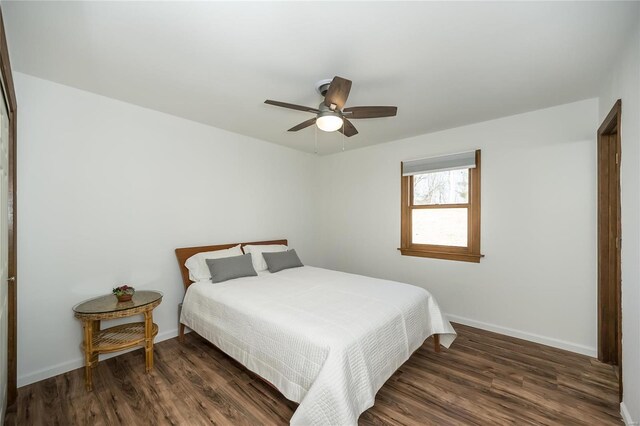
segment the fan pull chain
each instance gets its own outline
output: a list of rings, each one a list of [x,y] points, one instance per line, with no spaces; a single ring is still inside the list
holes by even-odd
[[[314,135],[315,133],[315,150],[314,152],[317,156],[318,154],[318,130],[317,125],[314,125],[315,130]]]
[[[345,126],[344,124],[345,122],[343,118],[342,127],[342,150],[344,153],[345,149],[345,137],[346,139],[345,132]]]

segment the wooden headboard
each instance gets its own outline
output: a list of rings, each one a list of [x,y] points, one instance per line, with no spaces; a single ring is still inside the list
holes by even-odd
[[[288,245],[287,239],[280,239],[282,240],[263,241],[253,242],[237,243],[217,245],[193,247],[179,248],[175,249],[176,255],[183,281],[185,289],[186,290],[192,282],[189,278],[189,272],[185,265],[186,260],[197,253],[204,252],[222,250],[234,247],[239,244],[243,247],[246,245]]]

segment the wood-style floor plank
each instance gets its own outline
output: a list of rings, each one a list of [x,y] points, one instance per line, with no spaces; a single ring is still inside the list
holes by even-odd
[[[450,349],[435,353],[430,339],[393,375],[376,396],[375,406],[363,413],[358,422],[362,425],[594,425],[622,425],[617,397],[617,377],[614,368],[588,357],[454,323],[459,336]],[[287,425],[297,406],[253,374],[194,333],[189,333],[183,345],[174,338],[155,345],[155,370],[148,374],[144,374],[144,354],[141,349],[102,362],[94,369],[94,392],[85,392],[82,368],[19,389],[17,411],[7,419],[8,424],[36,425]]]

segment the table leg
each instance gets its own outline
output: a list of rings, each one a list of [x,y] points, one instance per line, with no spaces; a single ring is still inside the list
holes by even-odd
[[[101,324],[100,320],[92,320],[91,322],[92,334],[92,338],[98,334],[100,330],[101,326]],[[94,368],[98,365],[99,358],[97,352],[94,352],[91,357],[91,367]]]
[[[153,326],[152,311],[151,310],[144,312],[145,322],[145,350],[146,372],[149,372],[153,367]]]
[[[84,337],[85,361],[85,386],[88,391],[92,390],[92,375],[93,337],[93,321],[89,320],[83,321]]]

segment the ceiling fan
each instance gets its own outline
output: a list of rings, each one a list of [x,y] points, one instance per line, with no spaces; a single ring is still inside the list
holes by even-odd
[[[315,124],[319,129],[329,132],[338,130],[349,138],[359,132],[348,119],[358,119],[388,117],[395,116],[398,108],[394,106],[360,106],[343,108],[349,95],[352,83],[350,80],[336,76],[331,80],[322,80],[316,84],[316,91],[325,98],[317,108],[308,107],[294,104],[271,100],[265,100],[266,104],[312,113],[317,116],[296,125],[287,131],[295,132]]]

